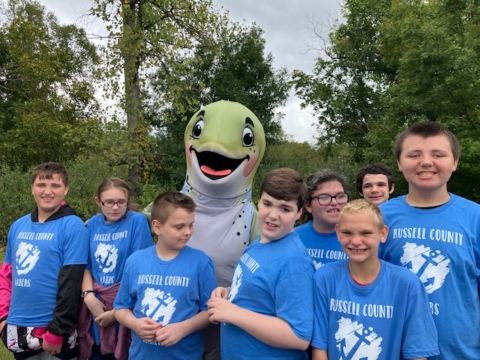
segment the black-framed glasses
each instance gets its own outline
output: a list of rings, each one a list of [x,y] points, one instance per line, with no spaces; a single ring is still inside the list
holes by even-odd
[[[349,197],[348,194],[344,193],[339,193],[334,196],[333,196],[326,194],[321,194],[310,198],[310,200],[317,199],[319,205],[327,205],[331,204],[332,200],[335,199],[337,203],[337,204],[342,205],[348,202]]]
[[[113,207],[115,204],[120,208],[124,207],[128,205],[128,201],[123,199],[117,201],[111,200],[101,201],[101,204],[106,207]]]

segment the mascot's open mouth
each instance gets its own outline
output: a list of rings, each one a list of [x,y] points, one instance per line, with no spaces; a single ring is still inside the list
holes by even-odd
[[[245,159],[249,160],[250,159],[249,155],[242,159],[235,159],[229,158],[214,152],[209,151],[197,152],[192,145],[189,150],[190,152],[194,151],[197,157],[198,162],[200,169],[205,176],[212,180],[217,180],[225,177],[229,175],[238,168]]]

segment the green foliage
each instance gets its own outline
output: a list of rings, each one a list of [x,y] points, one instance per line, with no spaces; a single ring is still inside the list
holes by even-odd
[[[411,0],[374,1],[370,0],[346,0],[344,7],[345,22],[336,26],[330,34],[331,43],[326,50],[327,58],[318,60],[312,76],[296,70],[293,77],[293,83],[304,104],[313,106],[317,112],[321,131],[318,143],[322,146],[329,142],[348,145],[351,160],[360,165],[370,162],[383,161],[396,168],[391,151],[395,135],[414,122],[428,120],[441,122],[454,132],[461,142],[463,154],[458,171],[453,177],[449,189],[459,194],[478,201],[480,197],[470,190],[476,187],[475,180],[480,174],[477,164],[480,133],[480,105],[478,91],[480,84],[480,9],[478,1],[463,1],[435,0],[431,1]],[[404,189],[404,185],[400,180],[397,189]]]
[[[49,160],[64,161],[74,159],[85,147],[91,130],[98,125],[96,118],[98,106],[94,98],[94,72],[99,60],[95,47],[89,42],[83,29],[70,25],[61,26],[55,17],[36,1],[22,0],[10,0],[8,10],[7,21],[0,25],[0,98],[0,162],[16,166],[21,166],[23,170],[40,162]]]
[[[348,189],[351,194],[355,194],[355,178],[358,168],[348,160],[348,152],[343,146],[335,145],[330,150],[336,154],[332,159],[328,159],[325,155],[325,149],[315,149],[307,143],[300,143],[284,141],[268,146],[267,146],[264,159],[260,165],[254,180],[253,189],[253,199],[256,201],[259,197],[260,186],[266,174],[275,169],[283,167],[288,167],[296,170],[305,178],[314,172],[321,169],[329,169],[337,172],[343,175],[347,180],[349,187]]]
[[[7,168],[9,167],[0,167],[0,189],[2,196],[2,205],[0,208],[0,244],[5,244],[8,231],[9,228],[14,221],[32,210],[36,207],[31,194],[31,183],[29,175],[18,170]]]
[[[156,172],[158,181],[164,186],[180,190],[183,183],[186,171],[184,145],[184,132],[187,122],[200,106],[221,100],[226,100],[238,102],[246,106],[255,113],[264,127],[268,144],[273,144],[281,140],[282,134],[280,123],[281,114],[276,113],[275,109],[284,104],[288,94],[287,73],[285,69],[275,70],[273,66],[273,58],[271,54],[265,55],[265,42],[262,31],[258,26],[246,27],[235,24],[231,24],[222,31],[214,46],[200,46],[196,49],[194,57],[189,61],[187,74],[178,80],[187,85],[179,92],[170,93],[170,89],[177,81],[170,76],[170,72],[160,69],[150,77],[154,91],[151,95],[153,100],[149,109],[147,118],[159,131],[157,135],[160,168]],[[166,106],[160,108],[155,105],[163,102]]]
[[[107,67],[106,72],[111,78],[107,85],[108,94],[120,101],[125,111],[128,135],[125,159],[129,167],[129,182],[134,189],[134,193],[138,194],[136,188],[140,182],[149,181],[149,174],[155,170],[155,159],[149,135],[151,129],[145,120],[144,107],[145,98],[141,95],[150,93],[145,80],[145,75],[153,69],[160,68],[167,70],[172,79],[167,93],[174,95],[188,86],[180,80],[187,70],[186,64],[190,55],[199,43],[208,46],[218,24],[222,23],[225,19],[214,11],[210,1],[180,0],[171,1],[151,0],[133,0],[129,1],[111,0],[95,0],[92,10],[93,14],[107,22],[108,42],[105,55]],[[114,81],[123,72],[125,82]]]

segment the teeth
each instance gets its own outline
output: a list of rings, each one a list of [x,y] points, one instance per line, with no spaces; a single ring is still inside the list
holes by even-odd
[[[422,176],[427,176],[432,175],[435,173],[431,172],[420,172],[419,175]]]

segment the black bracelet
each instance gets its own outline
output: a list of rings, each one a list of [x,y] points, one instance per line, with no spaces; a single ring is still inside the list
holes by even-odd
[[[85,291],[84,291],[81,293],[81,297],[84,298],[90,293],[95,293],[94,290],[87,290]]]

